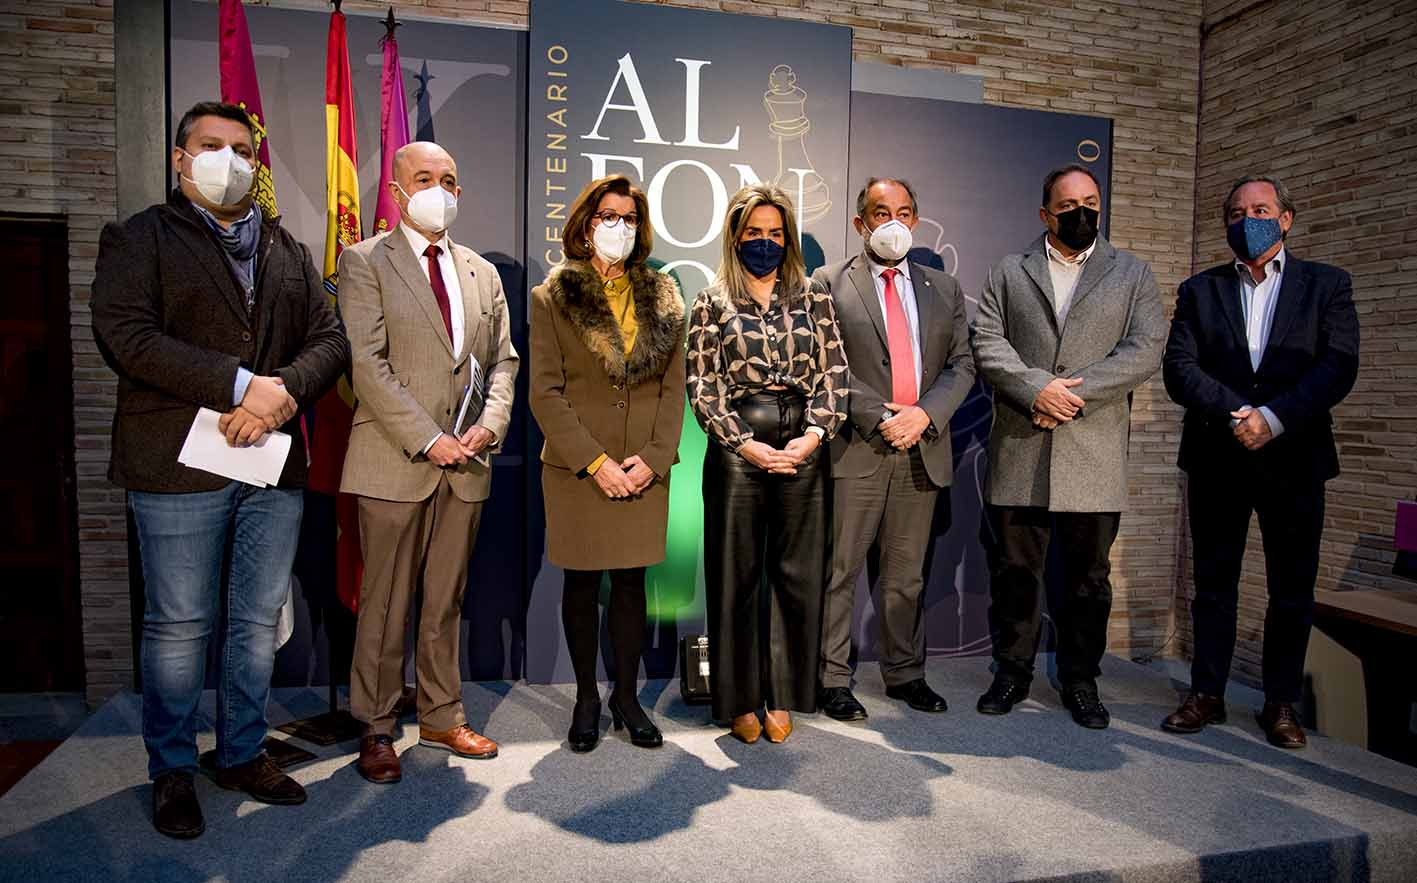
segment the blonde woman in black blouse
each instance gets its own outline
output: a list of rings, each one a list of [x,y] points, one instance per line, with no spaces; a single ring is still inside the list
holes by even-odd
[[[815,712],[817,665],[826,561],[826,445],[846,419],[847,365],[830,296],[807,279],[793,207],[786,193],[770,184],[745,186],[731,199],[724,225],[721,263],[714,283],[697,296],[689,320],[687,389],[690,405],[710,440],[703,470],[705,569],[714,719],[732,722],[733,735],[746,742],[755,742],[765,728],[769,741],[782,742],[792,730],[790,711]],[[766,567],[766,592],[759,588]]]

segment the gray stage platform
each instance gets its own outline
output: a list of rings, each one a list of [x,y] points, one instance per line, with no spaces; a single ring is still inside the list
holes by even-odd
[[[1417,880],[1417,770],[1317,737],[1306,752],[1287,753],[1265,745],[1251,716],[1232,707],[1232,723],[1189,739],[1162,733],[1156,725],[1174,703],[1176,685],[1163,675],[1109,657],[1103,689],[1115,723],[1100,733],[1075,727],[1046,683],[1012,716],[991,719],[974,713],[973,701],[989,680],[986,659],[933,661],[930,676],[953,706],[946,715],[919,715],[885,699],[874,668],[864,667],[858,690],[872,717],[860,725],[801,715],[787,745],[741,745],[677,699],[677,685],[649,684],[644,700],[655,705],[668,742],[658,752],[636,749],[613,735],[592,755],[570,754],[563,741],[572,699],[570,688],[470,683],[465,692],[472,725],[502,742],[500,759],[470,762],[416,746],[416,726],[403,731],[404,781],[396,786],[369,786],[352,770],[350,748],[316,749],[321,758],[295,771],[311,795],[303,807],[267,807],[199,781],[209,830],[196,842],[173,842],[151,830],[137,697],[120,695],[0,801],[0,878],[7,880],[189,881],[421,880],[958,880]],[[274,721],[321,710],[319,690],[282,691]]]

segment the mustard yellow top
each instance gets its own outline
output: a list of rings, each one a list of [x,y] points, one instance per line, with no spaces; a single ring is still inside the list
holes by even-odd
[[[637,337],[638,326],[630,280],[626,273],[604,282],[604,291],[611,311],[621,329],[624,345],[624,352],[628,355],[633,348]]]
[[[623,274],[604,282],[603,288],[609,307],[621,330],[626,356],[633,349],[637,336],[638,327],[631,284],[628,275]],[[608,458],[608,454],[603,453],[585,469],[592,476]]]

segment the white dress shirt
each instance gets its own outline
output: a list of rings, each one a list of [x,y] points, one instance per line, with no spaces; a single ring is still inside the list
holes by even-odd
[[[1085,265],[1096,247],[1096,241],[1086,249],[1070,258],[1057,251],[1045,235],[1044,242],[1053,294],[1053,303],[1059,328],[1065,324],[1076,288]]]
[[[424,253],[430,244],[437,244],[441,249],[437,259],[449,303],[452,332],[452,347],[455,354],[461,352],[465,334],[465,321],[459,275],[451,251],[451,243],[445,232],[436,242],[432,242],[408,225],[400,224],[398,228],[402,232],[415,255],[418,264],[426,280],[431,284],[428,262]],[[444,433],[439,431],[421,450],[425,455]]]
[[[427,259],[424,254],[430,244],[437,244],[441,249],[438,261],[449,302],[452,331],[452,348],[455,354],[460,354],[463,346],[465,321],[459,275],[451,250],[451,243],[446,233],[436,241],[430,241],[406,224],[400,224],[398,229],[402,230],[416,258],[426,280],[431,280]]]
[[[922,380],[922,358],[918,312],[918,307],[914,293],[908,260],[902,259],[893,269],[879,264],[867,257],[867,261],[873,280],[883,317],[887,317],[885,279],[883,273],[886,269],[899,270],[893,281],[896,292],[902,304],[910,334],[918,398],[923,392],[920,388]],[[889,419],[895,413],[887,410],[882,419]]]
[[[883,317],[887,317],[885,279],[882,273],[887,269],[894,269],[899,271],[894,280],[894,287],[903,307],[910,334],[918,394],[922,375],[922,356],[917,302],[914,293],[908,260],[902,260],[894,268],[888,268],[875,262],[868,257],[867,261],[873,280]]]
[[[1237,259],[1235,266],[1240,282],[1240,297],[1252,370],[1258,370],[1268,343],[1277,304],[1287,257],[1285,250],[1281,245],[1280,251],[1265,265],[1266,276],[1262,281],[1256,283],[1247,265]],[[1279,436],[1284,430],[1282,423],[1267,405],[1257,408],[1267,422],[1274,436]],[[1239,423],[1233,420],[1232,425]]]

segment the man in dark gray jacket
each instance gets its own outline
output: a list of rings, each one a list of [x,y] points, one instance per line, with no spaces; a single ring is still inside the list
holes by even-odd
[[[268,803],[303,803],[306,793],[263,753],[266,705],[275,655],[278,613],[286,597],[301,517],[307,461],[297,411],[320,397],[349,366],[349,345],[306,248],[252,203],[255,135],[245,111],[233,105],[208,102],[197,105],[180,121],[170,163],[181,184],[166,201],[103,229],[92,294],[93,327],[102,355],[119,378],[109,478],[127,491],[139,543],[146,596],[141,646],[144,737],[153,787],[154,827],[171,837],[188,838],[202,834],[204,823],[192,780],[197,768],[196,715],[204,684],[208,642],[220,618],[224,623],[224,660],[219,676],[216,745],[217,783]],[[200,407],[218,412],[229,443],[248,446],[278,428],[294,437],[277,486],[257,486],[182,465],[177,458]],[[223,558],[229,561],[224,591]]]
[[[1131,392],[1159,369],[1167,329],[1157,286],[1148,264],[1099,237],[1100,185],[1086,166],[1072,165],[1049,174],[1044,183],[1040,218],[1048,229],[1021,254],[1007,256],[988,273],[973,328],[976,366],[994,391],[994,419],[990,441],[985,517],[981,532],[991,570],[991,620],[996,668],[994,682],[978,703],[980,713],[1005,714],[1028,694],[1040,625],[1044,571],[1050,539],[1057,537],[1062,550],[1062,608],[1053,612],[1057,638],[1057,669],[1064,703],[1081,726],[1104,729],[1111,720],[1097,693],[1096,679],[1106,644],[1111,598],[1109,555],[1124,504]]]
[[[964,300],[954,277],[908,259],[918,208],[914,190],[903,180],[873,177],[858,195],[855,231],[863,240],[862,254],[818,270],[812,278],[832,293],[843,343],[851,369],[850,420],[831,443],[833,548],[832,567],[824,604],[819,703],[825,714],[839,720],[864,720],[867,712],[851,692],[850,637],[856,584],[872,545],[880,543],[880,658],[887,694],[919,711],[943,712],[947,704],[924,680],[923,569],[939,492],[950,485],[953,472],[949,420],[975,381]]]

